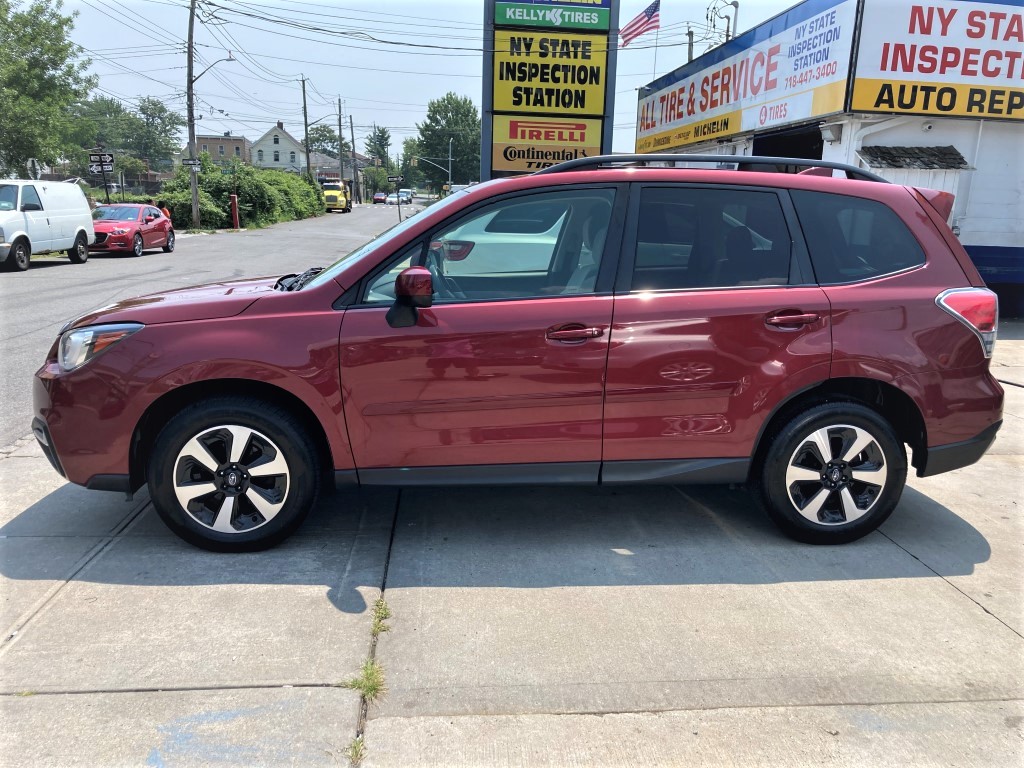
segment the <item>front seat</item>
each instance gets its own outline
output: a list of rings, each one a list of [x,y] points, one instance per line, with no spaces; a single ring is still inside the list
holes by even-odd
[[[590,292],[594,290],[609,223],[610,212],[604,205],[593,209],[583,226],[583,237],[578,265],[570,277],[561,294],[577,294]]]

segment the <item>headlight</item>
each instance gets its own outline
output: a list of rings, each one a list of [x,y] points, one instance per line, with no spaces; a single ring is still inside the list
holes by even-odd
[[[80,367],[107,349],[143,328],[141,323],[120,323],[85,327],[65,332],[61,337],[58,349],[58,363],[62,371],[69,372]]]
[[[113,235],[120,235],[127,234],[130,230],[126,228],[115,228],[111,230]]]

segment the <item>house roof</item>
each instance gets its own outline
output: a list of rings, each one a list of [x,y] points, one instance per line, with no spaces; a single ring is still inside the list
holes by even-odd
[[[857,152],[861,159],[871,168],[915,169],[932,170],[966,170],[972,167],[954,146],[907,147],[901,146],[864,146]]]
[[[287,138],[292,142],[301,146],[302,142],[290,134],[283,126],[280,122],[273,126],[258,139],[253,144],[259,143],[271,136],[272,134],[277,133]]]

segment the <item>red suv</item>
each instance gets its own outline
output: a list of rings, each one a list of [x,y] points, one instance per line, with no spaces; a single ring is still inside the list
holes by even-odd
[[[722,161],[685,155],[584,158],[523,177],[492,181],[452,195],[329,266],[294,275],[209,285],[124,301],[75,320],[62,330],[35,379],[35,433],[58,473],[88,488],[132,492],[147,484],[160,517],[181,537],[204,548],[239,551],[263,548],[281,541],[300,525],[324,480],[365,485],[752,483],[776,524],[799,541],[849,542],[875,529],[895,509],[905,483],[908,445],[919,477],[967,466],[982,457],[1000,427],[1003,392],[988,370],[996,333],[997,303],[945,221],[953,202],[949,194],[893,185],[861,169],[818,161],[743,157],[743,170],[621,166],[653,161]],[[813,166],[799,175],[749,170],[779,164]]]

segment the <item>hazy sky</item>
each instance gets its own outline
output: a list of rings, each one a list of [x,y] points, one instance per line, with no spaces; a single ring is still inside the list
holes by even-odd
[[[357,150],[363,152],[363,140],[373,123],[390,128],[395,150],[424,118],[427,102],[451,90],[481,105],[483,4],[477,0],[303,0],[199,0],[204,12],[196,23],[197,73],[231,49],[238,61],[219,63],[197,82],[197,133],[215,134],[230,130],[256,140],[280,119],[297,139],[302,136],[302,99],[299,78],[306,76],[309,119],[336,125],[337,97],[341,96],[347,136],[349,114],[354,118]],[[130,102],[142,96],[155,96],[185,115],[185,46],[188,18],[188,0],[65,0],[66,10],[79,12],[72,39],[88,51],[101,93]],[[663,0],[657,49],[651,32],[619,51],[614,142],[616,151],[632,151],[635,131],[636,88],[685,62],[687,22],[695,29],[695,56],[708,49],[713,32],[707,26],[708,1]],[[740,0],[739,27],[741,32],[793,5],[797,0]],[[652,0],[621,0],[620,24],[626,24]],[[718,32],[724,31],[725,21],[718,19]]]

